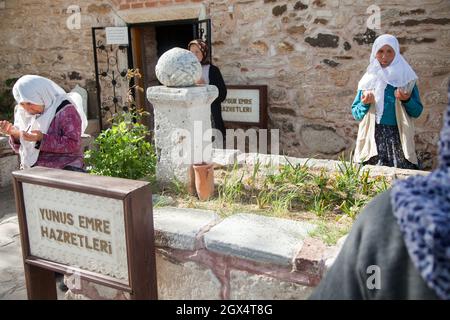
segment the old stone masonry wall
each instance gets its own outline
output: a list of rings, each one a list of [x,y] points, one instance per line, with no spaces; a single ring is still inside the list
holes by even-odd
[[[83,86],[92,84],[95,79],[92,46],[91,28],[101,26],[119,26],[128,23],[197,18],[201,15],[212,19],[213,62],[221,69],[227,84],[268,85],[269,127],[280,129],[281,152],[298,157],[337,158],[342,151],[350,152],[356,138],[357,122],[351,117],[351,106],[358,82],[367,67],[372,43],[378,34],[390,33],[398,37],[403,54],[419,76],[419,89],[425,109],[422,115],[416,122],[416,141],[419,155],[428,166],[437,165],[437,143],[446,101],[446,88],[450,73],[450,2],[446,0],[386,0],[382,1],[364,0],[247,0],[243,1],[227,0],[202,1],[194,0],[88,0],[78,3],[81,11],[81,28],[76,30],[69,30],[66,25],[73,1],[0,0],[0,41],[4,44],[0,49],[0,81],[27,73],[39,74],[50,77],[70,89],[77,83]],[[366,27],[369,16],[373,19],[370,27],[379,29],[371,30]],[[378,26],[374,12],[380,12]]]
[[[305,157],[317,157],[334,158],[342,151],[349,151],[355,140],[358,124],[351,116],[351,105],[355,96],[357,84],[368,64],[372,43],[378,34],[390,33],[398,37],[402,52],[420,78],[418,85],[425,108],[424,112],[416,123],[416,133],[417,149],[425,160],[435,158],[438,134],[442,124],[442,116],[446,101],[446,87],[450,73],[450,1],[402,1],[327,0],[275,1],[256,1],[234,2],[234,14],[225,13],[231,2],[214,3],[209,7],[213,24],[213,38],[214,56],[229,83],[258,84],[267,84],[269,89],[269,107],[270,123],[272,127],[281,128],[281,149],[290,155],[301,155]],[[367,30],[368,7],[375,4],[379,5],[381,30]]]

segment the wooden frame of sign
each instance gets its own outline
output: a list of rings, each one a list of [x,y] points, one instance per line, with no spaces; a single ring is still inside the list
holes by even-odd
[[[252,127],[256,127],[260,129],[267,129],[268,118],[267,111],[267,85],[227,85],[227,90],[232,89],[254,90],[258,90],[259,94],[259,117],[258,121],[251,122],[249,121],[234,121],[224,120],[225,127],[234,129],[238,128],[242,128],[244,129]],[[227,106],[227,100],[222,103],[222,117],[224,114],[224,110]],[[229,94],[227,94],[227,98],[230,99]]]
[[[13,172],[15,199],[18,214],[28,299],[57,299],[55,272],[63,273],[72,272],[78,274],[79,278],[130,293],[130,299],[157,299],[157,288],[151,189],[148,182],[98,176],[75,172],[40,167]],[[74,266],[66,261],[78,261]],[[122,236],[117,230],[124,230]],[[106,241],[93,237],[103,237]],[[120,263],[111,264],[116,259]],[[119,253],[121,247],[124,253]]]

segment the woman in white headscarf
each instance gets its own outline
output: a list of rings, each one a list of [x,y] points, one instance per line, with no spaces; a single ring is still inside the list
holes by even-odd
[[[356,120],[360,121],[354,156],[355,162],[367,164],[388,166],[401,168],[418,169],[418,161],[415,149],[414,136],[414,125],[413,118],[419,117],[423,109],[416,83],[418,77],[400,53],[398,40],[393,35],[385,34],[378,37],[373,44],[370,62],[366,72],[358,84],[358,91],[352,106],[352,114]]]
[[[26,169],[35,166],[42,166],[77,171],[83,171],[83,154],[81,144],[81,135],[87,127],[87,120],[81,105],[76,104],[76,97],[72,97],[54,82],[44,77],[32,75],[25,75],[16,82],[13,88],[13,94],[17,104],[14,119],[14,125],[6,121],[0,121],[0,132],[10,135],[10,144],[13,149],[20,154],[21,166]]]
[[[359,215],[338,256],[313,294],[310,299],[347,299],[418,300],[441,299],[450,300],[450,82],[448,88],[449,103],[445,115],[439,143],[439,167],[426,176],[418,175],[395,181],[392,188],[374,198]]]

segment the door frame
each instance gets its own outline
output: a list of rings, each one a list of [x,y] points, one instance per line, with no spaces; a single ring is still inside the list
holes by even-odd
[[[175,25],[187,25],[191,24],[193,27],[193,39],[199,38],[199,31],[203,29],[197,26],[203,23],[206,23],[207,42],[209,46],[209,56],[212,62],[212,54],[211,35],[212,31],[211,24],[211,19],[204,19],[200,20],[197,18],[195,19],[185,19],[165,21],[158,21],[138,23],[127,23],[126,26],[128,29],[127,61],[128,69],[137,68],[142,71],[143,70],[142,59],[142,36],[139,30],[140,27],[153,26],[153,27]],[[92,27],[92,39],[94,55],[95,78],[96,82],[97,100],[97,104],[100,130],[103,130],[103,122],[102,109],[101,92],[99,68],[98,64],[96,34],[96,30],[103,30],[107,27]],[[145,92],[137,90],[131,90],[136,102],[141,104],[142,106],[145,101]],[[130,86],[134,86],[136,80],[138,86],[144,88],[144,78],[130,80]],[[116,98],[114,90],[114,98]]]
[[[193,25],[193,35],[192,39],[197,39],[199,30],[198,25],[202,23],[207,23],[206,30],[208,39],[207,39],[209,46],[209,56],[212,60],[211,31],[211,19],[183,19],[181,20],[159,21],[135,23],[131,23],[127,24],[129,32],[129,37],[130,48],[133,64],[129,64],[129,68],[137,68],[143,72],[142,53],[142,36],[139,28],[146,27],[172,26],[177,25]],[[137,79],[138,83],[137,83],[144,91],[134,90],[133,93],[137,103],[140,105],[145,105],[145,99],[144,77]]]
[[[95,77],[96,81],[97,103],[99,121],[99,125],[100,131],[103,130],[103,118],[102,111],[101,90],[99,75],[100,76],[99,70],[97,50],[99,49],[96,39],[96,31],[101,30],[105,30],[107,27],[92,27],[92,40],[94,57]],[[133,59],[131,43],[131,35],[130,28],[128,28],[128,45],[118,45],[118,50],[121,47],[126,47],[127,53],[127,69],[131,68],[133,65]],[[113,99],[117,99],[115,88],[115,84],[113,84]],[[112,81],[115,81],[114,75]],[[103,45],[107,46],[106,44]],[[109,60],[108,63],[109,66]],[[133,85],[133,83],[130,84]]]

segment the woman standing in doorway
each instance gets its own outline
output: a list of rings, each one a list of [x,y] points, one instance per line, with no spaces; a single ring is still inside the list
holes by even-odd
[[[202,66],[202,77],[198,83],[199,84],[205,84],[214,85],[218,88],[219,94],[218,96],[211,105],[212,123],[212,128],[219,130],[221,132],[223,139],[223,145],[225,146],[226,133],[221,111],[221,103],[225,100],[227,93],[226,86],[219,68],[211,64],[208,55],[209,49],[206,43],[200,39],[192,40],[188,45],[188,50],[195,54]]]

